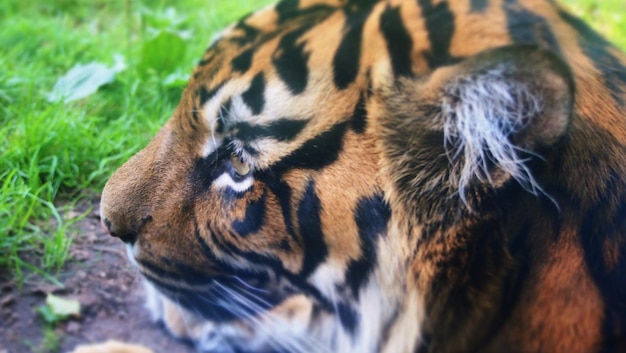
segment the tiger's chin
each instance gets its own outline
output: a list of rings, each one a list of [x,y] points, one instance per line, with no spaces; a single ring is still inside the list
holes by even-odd
[[[146,294],[146,307],[150,314],[153,321],[162,323],[170,334],[176,338],[192,342],[200,352],[234,352],[225,336],[220,332],[219,325],[209,320],[205,319],[178,305],[161,293],[150,283],[144,279],[143,282]]]
[[[224,353],[245,352],[256,353],[297,350],[301,351],[311,344],[308,335],[309,324],[314,316],[313,302],[304,295],[296,295],[289,297],[269,311],[252,317],[222,321],[218,321],[207,319],[176,303],[163,294],[149,282],[143,279],[146,297],[146,307],[154,321],[162,323],[169,333],[176,338],[191,342],[199,352],[215,352]]]

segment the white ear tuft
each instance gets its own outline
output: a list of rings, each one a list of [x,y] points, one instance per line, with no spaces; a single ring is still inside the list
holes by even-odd
[[[544,109],[544,102],[542,96],[532,91],[528,84],[510,78],[513,70],[506,62],[476,74],[460,77],[444,87],[444,97],[441,108],[443,116],[444,143],[447,155],[453,164],[462,157],[463,162],[459,178],[459,193],[463,199],[465,192],[465,188],[475,178],[483,182],[495,183],[492,177],[492,166],[496,165],[503,171],[515,179],[531,192],[537,194],[540,188],[526,165],[520,152],[533,153],[513,143],[514,135],[525,129]]]
[[[569,70],[562,60],[552,53],[533,46],[510,46],[491,50],[477,55],[453,67],[442,69],[435,82],[444,82],[441,87],[440,100],[441,122],[443,126],[445,152],[452,164],[458,171],[458,192],[465,201],[466,188],[474,181],[497,186],[512,177],[532,194],[542,193],[542,189],[531,172],[528,160],[533,156],[538,157],[544,147],[551,147],[565,135],[571,119],[574,93],[573,79]]]

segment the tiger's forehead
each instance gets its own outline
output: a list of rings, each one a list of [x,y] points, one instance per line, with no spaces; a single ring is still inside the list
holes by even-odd
[[[345,14],[337,9],[339,2],[319,1],[315,2],[301,2],[298,7],[289,8],[271,7],[252,15],[226,30],[207,51],[198,66],[185,94],[193,97],[193,119],[206,126],[209,133],[202,150],[202,155],[206,157],[225,143],[232,145],[243,158],[258,166],[264,167],[279,159],[307,140],[350,117],[366,83],[358,69],[353,74],[351,80],[352,87],[335,85],[335,70],[331,54],[334,50],[325,49],[340,46],[341,36],[336,35],[345,24]]]
[[[320,133],[351,118],[360,95],[361,89],[352,89],[339,92],[328,83],[328,74],[312,73],[308,79],[309,84],[326,89],[312,89],[296,94],[275,74],[262,71],[249,75],[244,75],[227,81],[214,92],[210,92],[211,97],[198,106],[197,117],[208,129],[208,136],[203,147],[202,156],[206,157],[224,144],[228,144],[250,163],[262,168],[268,166]]]

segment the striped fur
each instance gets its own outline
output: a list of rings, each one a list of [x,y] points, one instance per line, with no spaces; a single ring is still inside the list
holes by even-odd
[[[577,19],[551,0],[286,0],[244,18],[223,32],[203,55],[174,114],[150,144],[119,169],[107,183],[102,196],[103,223],[110,233],[127,242],[130,257],[147,282],[151,312],[175,335],[193,340],[200,351],[243,352],[621,352],[626,348],[626,57]]]

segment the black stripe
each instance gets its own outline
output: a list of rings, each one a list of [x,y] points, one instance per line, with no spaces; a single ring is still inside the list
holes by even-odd
[[[357,327],[359,323],[359,314],[353,309],[349,305],[342,303],[337,303],[337,313],[341,324],[349,333],[354,334]]]
[[[236,123],[230,130],[234,132],[234,136],[241,141],[248,142],[259,139],[266,138],[271,138],[280,141],[289,141],[294,139],[306,125],[308,121],[302,120],[296,120],[286,119],[282,118],[272,122],[267,125],[251,125],[250,123],[244,122]]]
[[[346,3],[346,8],[351,9],[353,8],[357,10],[357,11],[366,8],[371,8],[375,5],[381,1],[379,0],[348,0],[347,5]]]
[[[202,106],[209,100],[214,97],[217,92],[218,91],[223,87],[225,82],[221,82],[221,83],[214,87],[213,89],[209,90],[203,85],[200,86],[197,91],[197,95],[199,96],[200,104],[200,106]]]
[[[243,148],[243,150],[251,156],[255,157],[259,156],[260,152],[255,148],[248,145],[244,145],[242,148]]]
[[[324,239],[324,235],[321,228],[321,204],[315,190],[315,183],[310,181],[298,206],[297,216],[304,254],[304,258],[300,275],[304,278],[308,277],[317,267],[321,263],[325,260],[328,255],[328,250]]]
[[[447,2],[441,2],[436,5],[432,5],[432,0],[418,0],[418,3],[421,8],[423,17],[424,17],[430,45],[430,51],[424,53],[429,65],[433,69],[441,66],[454,63],[458,60],[451,56],[450,51],[451,42],[455,31],[454,15],[450,10]]]
[[[209,220],[206,228],[210,235],[214,246],[219,248],[223,252],[231,255],[243,257],[251,262],[258,264],[266,265],[272,269],[276,274],[281,274],[284,272],[281,264],[279,260],[261,255],[256,253],[243,251],[230,244],[221,241],[216,237],[217,232],[212,228]],[[217,256],[213,250],[202,237],[196,224],[196,230],[194,234],[196,239],[201,246],[203,253],[211,263],[212,263],[222,272],[228,274],[236,274],[242,278],[248,278],[258,280],[265,275],[257,270],[249,271],[242,270],[239,265],[236,268]]]
[[[285,83],[293,94],[300,94],[306,89],[308,78],[308,65],[309,53],[305,52],[304,48],[306,43],[298,43],[302,36],[313,27],[321,23],[338,9],[331,6],[320,4],[310,6],[304,9],[299,8],[299,1],[295,0],[286,0],[276,4],[275,9],[278,14],[278,24],[281,25],[289,22],[289,25],[283,26],[289,28],[296,28],[292,31],[287,33],[282,37],[276,50],[273,55],[273,63],[279,76]]]
[[[292,192],[291,188],[279,175],[270,169],[270,170],[260,172],[256,175],[257,179],[263,182],[279,201],[280,206],[287,233],[291,236],[292,239],[297,240],[291,216],[291,200]]]
[[[292,250],[292,248],[287,238],[283,238],[280,243],[279,248],[284,251],[287,252],[291,252]]]
[[[265,99],[264,95],[265,89],[265,82],[264,75],[261,71],[260,73],[256,74],[250,84],[249,88],[242,94],[242,98],[245,104],[249,106],[253,114],[256,115],[260,114],[263,110],[265,103]]]
[[[195,123],[197,123],[199,120],[199,110],[197,109],[193,109],[192,112],[192,118]],[[195,129],[195,125],[192,124],[191,126]]]
[[[193,295],[197,293],[199,289],[189,289],[179,286],[165,282],[163,277],[158,274],[147,272],[141,272],[142,277],[146,278],[149,282],[159,289],[159,293],[160,292],[170,298],[172,298],[172,293],[177,293],[180,295]]]
[[[367,114],[365,98],[365,94],[366,93],[362,92],[357,103],[356,104],[352,116],[350,120],[351,125],[350,126],[353,131],[360,134],[364,133],[367,127]]]
[[[266,211],[266,195],[264,191],[262,195],[258,200],[250,201],[246,207],[246,211],[244,219],[242,221],[236,220],[232,223],[233,230],[241,237],[246,237],[253,233],[257,233],[265,223]]]
[[[545,18],[531,12],[526,9],[516,0],[505,0],[504,4],[504,8],[507,18],[507,23],[509,35],[515,43],[522,44],[526,43],[543,45],[558,53],[560,52],[560,47]]]
[[[303,9],[299,8],[300,5],[298,0],[282,0],[275,7],[275,9],[278,14],[278,25],[297,19],[313,20],[313,22],[321,22],[319,17],[328,16],[335,8],[331,6],[322,4],[316,4]]]
[[[484,12],[488,6],[488,0],[471,0],[471,6],[470,11],[473,12]]]
[[[412,40],[409,34],[403,24],[404,22],[400,14],[400,9],[388,6],[381,15],[379,25],[386,42],[387,47],[391,61],[393,70],[395,76],[412,76],[412,62],[411,58],[413,45]]]
[[[263,255],[259,253],[250,251],[245,251],[240,249],[236,246],[227,241],[218,238],[217,233],[211,226],[210,221],[207,224],[207,229],[209,229],[213,245],[219,248],[223,252],[232,256],[238,256],[243,258],[252,263],[269,267],[274,273],[279,274],[283,273],[284,271],[281,261],[273,257]],[[245,272],[237,268],[236,273],[243,273]],[[226,231],[230,234],[232,233]]]
[[[590,28],[586,23],[563,10],[559,9],[559,16],[579,33],[579,44],[585,53],[593,62],[596,69],[602,73],[603,78],[615,101],[622,106],[626,105],[626,101],[624,101],[624,95],[626,92],[626,66],[621,63],[620,60],[609,52],[613,48],[611,44]]]
[[[217,249],[221,252],[233,256],[239,253],[232,250],[233,246],[227,243],[216,234],[218,234],[217,230],[213,229],[212,220],[208,220],[206,225],[206,229],[208,230],[211,240],[213,248]],[[229,267],[231,266],[226,266]]]
[[[333,163],[337,160],[342,149],[344,136],[348,124],[344,122],[336,125],[314,138],[309,140],[296,150],[277,163],[273,168],[277,173],[281,173],[287,170],[297,168],[320,170]]]
[[[333,75],[335,85],[340,89],[344,89],[356,80],[359,71],[362,40],[362,33],[364,24],[372,9],[371,7],[365,10],[354,13],[346,12],[346,22],[344,26],[345,33],[333,59]]]
[[[138,264],[141,266],[144,274],[146,269],[158,278],[180,280],[192,285],[205,285],[211,283],[213,277],[205,273],[201,272],[182,263],[178,262],[174,264],[172,260],[163,258],[159,259],[164,263],[168,263],[176,268],[176,272],[167,270],[147,260],[137,259]]]
[[[242,72],[242,73],[246,71],[250,68],[254,51],[253,49],[247,49],[240,54],[232,60],[231,64],[233,71],[238,72]]]
[[[275,7],[275,9],[278,14],[278,23],[283,23],[293,16],[298,13],[299,0],[281,0]]]
[[[358,299],[359,290],[369,277],[377,261],[377,241],[378,237],[385,234],[391,214],[389,206],[384,200],[381,195],[378,194],[371,197],[361,199],[358,203],[354,213],[355,220],[358,228],[361,252],[361,258],[350,261],[346,274],[346,282],[351,289],[354,297]]]
[[[288,87],[292,94],[300,94],[305,90],[308,79],[308,65],[309,53],[304,51],[305,42],[297,43],[298,39],[309,30],[310,26],[305,26],[283,36],[280,41],[278,47],[274,53],[272,60],[277,72],[281,79]]]
[[[219,267],[222,271],[230,273],[234,273],[235,269],[226,263],[221,259],[217,257],[217,256],[211,248],[200,234],[199,225],[198,227],[197,221],[194,221],[195,226],[194,235],[195,239],[200,245],[204,255],[209,261]],[[207,227],[209,232],[212,233],[209,227]]]

